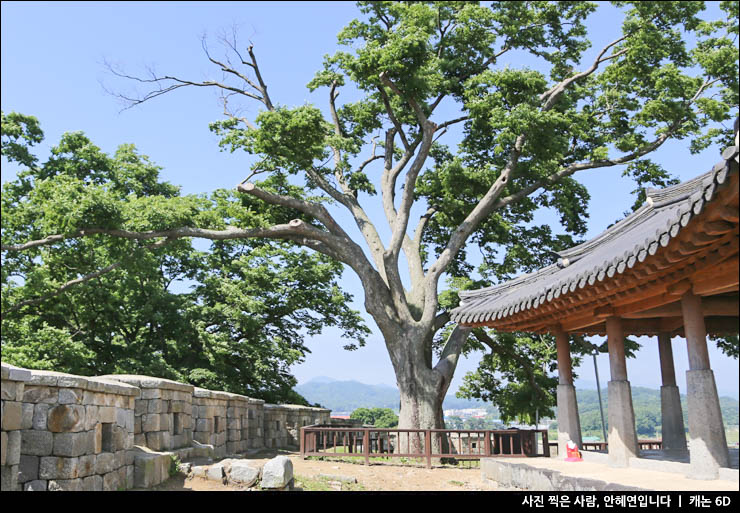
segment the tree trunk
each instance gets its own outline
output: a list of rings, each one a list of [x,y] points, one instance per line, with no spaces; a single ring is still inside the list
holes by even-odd
[[[400,395],[399,429],[444,429],[442,404],[450,382],[431,365],[431,351],[425,351],[425,343],[418,333],[409,333],[409,336],[397,341],[391,354]],[[425,437],[424,433],[401,433],[397,445],[397,453],[424,453],[425,449],[424,443]],[[437,453],[441,447],[437,438],[432,436],[432,450]]]

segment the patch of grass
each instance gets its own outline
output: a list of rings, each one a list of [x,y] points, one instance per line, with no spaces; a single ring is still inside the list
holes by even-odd
[[[458,481],[454,480],[450,480],[452,481],[449,481],[449,484],[462,487],[465,486],[465,483]]]
[[[296,487],[300,488],[304,491],[338,491],[329,484],[329,479],[325,477],[311,477],[295,475],[294,478]],[[351,483],[341,482],[341,491],[363,491],[364,487],[358,483]]]
[[[168,471],[170,477],[174,477],[180,473],[179,467],[181,462],[179,457],[175,454],[170,454],[170,463]]]

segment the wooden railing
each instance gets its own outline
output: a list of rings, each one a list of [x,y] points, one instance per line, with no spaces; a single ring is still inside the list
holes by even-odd
[[[432,458],[477,459],[484,457],[518,457],[549,456],[549,447],[546,430],[489,430],[395,429],[307,426],[300,429],[300,456],[364,457],[365,464],[370,464],[370,458],[413,458],[426,459],[427,468],[431,468]]]
[[[662,441],[660,440],[643,439],[638,441],[638,446],[639,450],[662,450]],[[608,447],[608,442],[598,441],[596,442],[582,442],[581,450],[588,451],[607,451]],[[557,449],[557,442],[550,442],[551,450],[553,447]]]

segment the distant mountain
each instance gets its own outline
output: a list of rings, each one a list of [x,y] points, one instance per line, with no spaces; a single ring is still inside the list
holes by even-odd
[[[318,377],[298,386],[294,389],[311,403],[317,403],[334,411],[350,412],[362,407],[370,408],[375,407],[390,408],[398,412],[400,404],[400,395],[396,387],[385,385],[370,385],[354,381],[340,381],[324,377]],[[443,404],[443,409],[486,408],[486,404],[477,400],[458,399],[452,394],[448,394]]]

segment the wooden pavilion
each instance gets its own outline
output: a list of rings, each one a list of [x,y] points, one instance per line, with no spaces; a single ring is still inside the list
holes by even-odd
[[[581,446],[581,436],[569,347],[569,334],[607,335],[611,377],[608,386],[608,449],[610,466],[629,466],[629,458],[639,456],[623,337],[630,335],[657,336],[663,385],[661,389],[663,445],[665,451],[686,451],[687,445],[674,369],[671,339],[677,335],[686,339],[689,359],[687,382],[689,449],[692,478],[716,479],[719,467],[729,466],[728,452],[716,386],[707,351],[707,335],[737,334],[739,323],[738,125],[735,121],[735,145],[726,149],[712,170],[686,182],[660,190],[647,189],[647,200],[640,208],[593,239],[559,254],[557,263],[497,286],[461,293],[462,304],[452,312],[452,319],[462,325],[489,327],[500,331],[549,332],[556,336],[559,379],[557,394],[559,455],[565,453],[563,445],[569,438]]]

